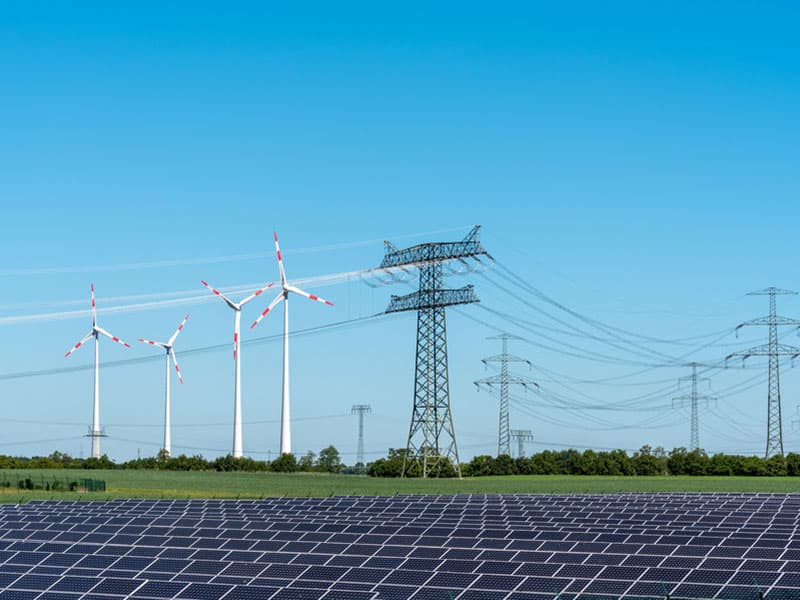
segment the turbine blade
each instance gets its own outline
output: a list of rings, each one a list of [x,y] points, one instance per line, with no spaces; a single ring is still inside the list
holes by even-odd
[[[138,341],[148,344],[152,346],[157,346],[163,348],[167,347],[167,345],[163,343],[155,341],[142,338],[138,338]]]
[[[218,290],[209,285],[205,280],[201,280],[202,285],[204,286],[217,296],[221,298],[225,302],[232,308],[236,309],[236,305],[233,301],[228,298]]]
[[[180,382],[182,384],[184,383],[182,375],[174,350],[170,349],[170,355]]]
[[[96,327],[96,329],[99,333],[116,342],[130,349],[130,345],[119,338],[113,335],[106,330],[100,327]]]
[[[315,301],[331,306],[333,306],[333,303],[318,296],[307,292],[296,287],[292,286],[287,286],[286,289],[291,292],[295,293]]]
[[[172,346],[179,333],[181,332],[184,326],[189,319],[189,315],[187,314],[176,330],[172,337],[168,341],[167,345]]]
[[[251,325],[250,328],[255,328],[264,317],[284,298],[284,292],[281,292],[268,306]]]
[[[92,331],[88,334],[78,342],[65,354],[65,358],[70,356],[74,352],[94,336],[94,331]]]
[[[284,267],[278,239],[277,232],[274,232],[274,238],[278,263],[279,267],[281,282],[282,286],[285,287],[286,279]]]
[[[273,282],[269,282],[269,283],[246,298],[239,303],[239,306],[243,306],[247,303],[259,296],[265,291],[273,286],[274,284]]]
[[[91,283],[91,302],[92,320],[93,326],[96,325],[96,311],[95,292],[94,285],[95,284]]]

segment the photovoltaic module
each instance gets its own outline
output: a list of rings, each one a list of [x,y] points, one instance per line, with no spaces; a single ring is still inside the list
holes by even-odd
[[[374,599],[457,600],[610,600],[619,598],[776,599],[800,598],[800,495],[756,494],[618,494],[614,495],[488,495],[298,498],[250,500],[127,500],[104,502],[33,502],[23,505],[0,505],[0,600],[64,600],[157,599],[232,600],[293,599],[368,600]]]

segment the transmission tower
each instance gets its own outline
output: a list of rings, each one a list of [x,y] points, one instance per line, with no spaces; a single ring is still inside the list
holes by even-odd
[[[698,378],[697,373],[697,366],[703,366],[699,363],[693,362],[686,365],[692,368],[692,375],[680,378],[679,382],[689,381],[691,384],[691,393],[683,395],[673,398],[673,405],[678,402],[682,408],[686,403],[690,403],[691,413],[690,450],[700,450],[699,433],[699,402],[704,401],[707,406],[710,401],[716,401],[716,397],[711,395],[698,395],[698,382],[711,380],[708,378]]]
[[[449,462],[461,477],[455,433],[450,405],[445,310],[446,306],[475,303],[479,301],[471,285],[457,289],[444,288],[443,262],[453,260],[464,262],[470,258],[480,261],[481,255],[491,258],[478,239],[480,226],[475,226],[463,240],[456,242],[425,243],[400,250],[387,240],[386,253],[380,268],[402,267],[419,267],[419,290],[404,296],[392,296],[386,313],[417,310],[417,330],[414,401],[402,473],[402,477],[417,469],[421,477],[438,476]]]
[[[357,468],[361,474],[366,472],[366,468],[364,446],[364,415],[371,413],[371,405],[360,404],[362,405],[352,405],[351,414],[358,415],[358,433],[357,456]]]
[[[730,354],[726,357],[726,361],[733,357],[741,357],[743,361],[752,356],[768,356],[769,360],[767,432],[766,453],[767,458],[777,455],[784,456],[781,408],[779,366],[780,356],[789,356],[793,359],[800,355],[800,348],[780,344],[778,338],[778,326],[791,326],[800,327],[800,321],[794,319],[778,316],[776,309],[776,295],[797,295],[797,292],[770,287],[763,290],[752,292],[747,295],[769,295],[769,315],[742,323],[737,328],[737,333],[740,328],[747,326],[769,326],[769,335],[768,344],[757,346],[745,351]]]
[[[511,430],[511,437],[517,441],[518,452],[517,457],[521,458],[525,456],[525,442],[533,441],[533,435],[531,430]]]
[[[502,348],[501,354],[482,359],[483,364],[487,366],[491,363],[500,363],[500,373],[474,382],[478,391],[483,386],[490,389],[499,388],[500,397],[499,408],[498,455],[511,455],[511,436],[509,412],[509,385],[521,385],[526,391],[530,386],[538,388],[538,384],[530,379],[510,374],[508,365],[513,362],[526,364],[531,368],[531,362],[522,358],[508,354],[508,341],[522,339],[518,337],[504,333],[499,335],[486,338],[490,340],[501,340]]]

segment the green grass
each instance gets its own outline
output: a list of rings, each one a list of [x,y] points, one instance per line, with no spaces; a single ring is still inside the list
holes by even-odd
[[[101,500],[117,498],[257,498],[268,496],[307,496],[420,494],[431,493],[451,494],[460,493],[588,493],[697,491],[702,492],[800,492],[800,478],[778,477],[615,477],[589,476],[520,476],[467,478],[460,480],[378,479],[347,475],[308,474],[187,472],[103,470],[95,471],[71,470],[4,471],[12,487],[0,489],[0,502],[23,502],[33,499],[70,499]],[[35,480],[88,478],[105,479],[107,486],[106,493],[65,493],[38,491],[22,491],[14,488],[17,476],[21,479],[29,476]]]

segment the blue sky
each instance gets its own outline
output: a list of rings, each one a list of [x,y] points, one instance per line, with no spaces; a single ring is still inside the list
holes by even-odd
[[[271,230],[280,233],[290,278],[314,278],[378,265],[384,237],[403,243],[459,237],[480,222],[485,244],[500,264],[579,313],[643,335],[674,340],[709,334],[695,341],[647,346],[670,356],[715,363],[730,352],[766,341],[766,332],[750,330],[698,349],[740,322],[766,313],[766,300],[743,295],[769,285],[800,289],[796,264],[799,55],[793,4],[707,3],[440,4],[267,6],[254,2],[223,11],[213,4],[16,3],[0,8],[0,195],[3,207],[0,280],[3,375],[91,363],[90,351],[63,360],[63,352],[89,328],[89,318],[12,320],[80,308],[94,280],[101,308],[107,298],[198,289],[201,277],[221,287],[276,279]],[[528,339],[512,349],[545,370],[528,374],[560,398],[533,395],[512,405],[512,427],[534,430],[539,450],[549,443],[635,449],[645,443],[670,447],[688,444],[688,413],[671,407],[671,385],[686,369],[657,366],[635,376],[643,351],[628,341],[618,347],[590,338],[599,332],[549,305],[523,302],[494,286],[509,284],[493,271],[452,278],[453,286],[474,283],[482,304],[453,311],[448,317],[453,405],[462,456],[495,451],[497,401],[470,384],[485,375],[479,359],[498,350],[484,338],[503,328]],[[297,339],[292,348],[296,452],[334,444],[347,454],[355,451],[356,419],[345,415],[353,403],[371,403],[366,445],[373,457],[405,443],[411,404],[415,321],[408,313]],[[89,441],[81,438],[91,419],[90,371],[0,380],[1,452],[27,454],[60,450],[87,455]],[[186,385],[174,387],[174,449],[214,456],[229,448],[233,365],[227,349],[183,356]],[[101,373],[104,450],[116,459],[155,453],[160,443],[162,364],[157,361],[106,369]],[[748,368],[714,372],[711,385],[722,393],[716,406],[701,413],[701,443],[710,450],[763,451],[767,384],[744,384],[767,369],[755,359]],[[272,342],[243,348],[245,450],[259,459],[278,448],[280,345]],[[104,315],[100,323],[124,339],[168,336],[186,311],[193,315],[178,344],[187,349],[226,343],[230,338],[230,311],[213,302]],[[335,308],[293,303],[292,326],[301,328],[363,317],[383,310],[390,296],[411,290],[402,284],[372,288],[356,280],[312,289],[335,302]],[[797,376],[787,368],[782,377],[786,450],[799,450]],[[119,348],[104,344],[100,355],[109,360],[149,356],[149,347]],[[280,319],[268,319],[244,338],[279,333]],[[800,316],[800,298],[780,298],[780,313]],[[608,363],[576,357],[564,344],[610,357]],[[582,334],[537,311],[530,303],[582,329]],[[497,311],[534,323],[523,331]],[[250,260],[203,261],[243,254],[259,254]],[[625,412],[598,408],[631,399]],[[260,309],[250,304],[244,323]],[[800,345],[793,331],[783,341]]]

